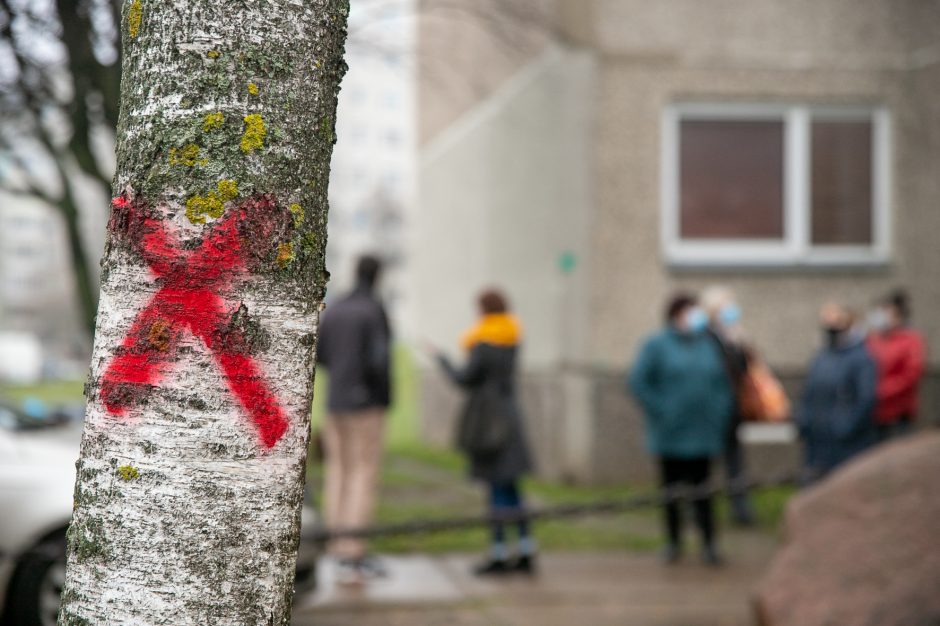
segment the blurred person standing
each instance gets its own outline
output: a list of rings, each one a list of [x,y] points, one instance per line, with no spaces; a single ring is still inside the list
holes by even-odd
[[[387,315],[375,292],[381,270],[381,262],[371,255],[359,258],[356,272],[357,284],[351,292],[327,308],[321,318],[316,361],[327,369],[329,380],[327,405],[328,413],[324,426],[325,467],[324,502],[326,525],[331,529],[363,528],[372,521],[377,495],[378,479],[384,443],[385,412],[390,403],[390,365],[391,335]],[[329,552],[338,559],[338,580],[345,584],[357,584],[385,574],[379,562],[368,554],[366,541],[356,538],[340,538],[331,542]]]
[[[796,422],[805,445],[804,480],[810,483],[823,477],[839,465],[871,446],[876,438],[873,416],[876,398],[876,366],[865,346],[863,333],[857,329],[855,315],[843,306],[830,302],[822,307],[819,317],[824,343],[813,359],[806,379],[801,403],[796,414]]]
[[[522,328],[517,318],[510,313],[506,298],[500,291],[492,289],[483,292],[478,298],[480,320],[463,336],[462,345],[468,355],[462,368],[455,365],[441,352],[431,348],[432,353],[450,380],[465,390],[467,397],[458,429],[457,446],[468,456],[471,476],[487,485],[491,517],[495,518],[524,512],[524,503],[519,480],[533,467],[516,388],[516,367],[522,335]],[[535,570],[536,546],[532,537],[528,520],[514,522],[519,537],[514,557],[506,546],[506,524],[496,521],[491,526],[492,540],[488,559],[475,568],[475,574],[482,575],[501,574],[516,571],[532,574]]]
[[[730,418],[734,405],[733,390],[720,349],[708,332],[708,315],[690,294],[677,294],[668,302],[665,328],[646,340],[629,375],[628,385],[646,414],[647,447],[659,460],[663,487],[668,490],[684,484],[698,489],[708,483],[712,458],[723,452]],[[695,519],[702,538],[702,559],[708,565],[720,565],[722,561],[716,547],[716,534],[711,498],[706,496],[693,499]],[[670,564],[677,562],[682,554],[682,514],[679,502],[668,502],[664,508],[668,544],[663,558]]]
[[[917,415],[919,386],[925,370],[926,352],[925,342],[921,334],[909,326],[910,306],[907,293],[902,290],[895,290],[879,302],[869,319],[871,330],[867,340],[867,347],[875,361],[878,373],[875,418],[879,441],[909,433]]]
[[[741,323],[742,313],[732,290],[721,286],[711,286],[702,293],[702,305],[709,317],[709,331],[719,347],[723,356],[726,369],[734,391],[734,399],[727,430],[723,457],[726,474],[731,490],[730,500],[732,519],[737,525],[750,526],[754,524],[754,515],[746,488],[747,478],[744,450],[739,438],[739,428],[744,420],[738,398],[748,370],[748,351],[744,343],[744,335]]]

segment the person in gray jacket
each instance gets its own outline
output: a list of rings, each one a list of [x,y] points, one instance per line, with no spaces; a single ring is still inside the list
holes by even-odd
[[[356,286],[351,293],[328,306],[321,318],[316,361],[327,369],[329,380],[327,405],[328,415],[324,423],[325,471],[324,502],[326,525],[332,529],[362,528],[371,522],[375,506],[380,466],[384,442],[385,412],[390,403],[390,330],[385,310],[374,292],[382,266],[375,257],[365,256],[358,261]],[[385,573],[377,560],[368,555],[366,542],[357,538],[342,538],[330,543],[329,551],[339,559],[339,581],[348,584],[357,584]]]
[[[481,316],[476,326],[466,333],[462,342],[468,356],[462,368],[457,366],[437,350],[431,349],[446,375],[468,393],[463,418],[479,418],[502,433],[492,451],[464,449],[469,459],[471,477],[487,484],[491,516],[518,514],[525,509],[519,479],[532,468],[532,464],[515,385],[516,363],[522,331],[518,320],[509,313],[505,297],[497,290],[489,290],[480,295],[479,302]],[[497,521],[492,524],[492,541],[489,559],[476,568],[477,575],[501,574],[516,571],[532,574],[535,568],[535,547],[527,520],[515,522],[518,533],[517,554],[512,559],[506,545],[506,524]],[[483,411],[493,415],[467,415]]]

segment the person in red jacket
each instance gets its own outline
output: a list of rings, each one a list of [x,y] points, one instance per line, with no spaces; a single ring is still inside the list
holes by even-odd
[[[919,385],[925,369],[926,353],[925,343],[920,333],[909,327],[910,307],[908,296],[903,290],[896,290],[883,299],[872,313],[870,323],[872,329],[867,341],[868,350],[876,362],[878,371],[877,402],[875,418],[881,441],[909,432],[917,414]]]

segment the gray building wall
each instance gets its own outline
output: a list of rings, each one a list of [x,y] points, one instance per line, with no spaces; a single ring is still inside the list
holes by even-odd
[[[816,315],[820,303],[833,298],[862,309],[893,285],[906,285],[913,295],[916,324],[924,329],[932,345],[940,345],[940,322],[933,314],[940,302],[938,287],[929,270],[940,267],[940,247],[931,244],[928,233],[940,232],[935,172],[940,164],[940,148],[933,138],[940,124],[936,105],[940,87],[936,80],[940,16],[940,3],[832,0],[791,3],[770,1],[702,3],[684,0],[653,3],[632,1],[594,2],[592,47],[601,59],[597,83],[597,133],[594,140],[596,204],[592,244],[597,271],[591,273],[592,353],[594,362],[610,366],[622,365],[645,333],[660,322],[661,303],[674,288],[699,289],[717,281],[738,291],[749,331],[772,365],[789,369],[802,367],[817,344]],[[746,266],[720,271],[685,270],[669,267],[663,259],[658,230],[660,211],[660,118],[666,105],[691,100],[866,104],[886,105],[893,119],[891,214],[894,234],[891,263],[880,267],[755,270]]]
[[[525,325],[525,367],[545,370],[574,357],[583,358],[590,321],[586,308],[588,296],[591,183],[586,164],[590,159],[592,130],[589,95],[593,90],[593,61],[590,55],[551,48],[478,107],[424,147],[419,168],[419,214],[414,226],[410,284],[419,335],[445,348],[456,348],[457,339],[476,317],[475,297],[480,289],[494,285],[504,288]],[[572,253],[578,260],[571,272],[561,270],[560,257]]]
[[[818,343],[817,310],[824,301],[836,299],[862,310],[889,288],[903,284],[914,297],[914,321],[934,347],[940,345],[940,284],[933,275],[940,269],[940,247],[933,241],[940,230],[940,106],[940,0],[818,0],[781,3],[773,0],[665,0],[653,3],[636,0],[561,0],[558,15],[563,54],[591,68],[592,80],[573,89],[563,74],[543,88],[482,99],[480,107],[490,106],[491,118],[478,118],[468,137],[489,137],[475,148],[459,139],[447,147],[467,161],[436,159],[434,169],[421,168],[421,216],[438,240],[431,259],[448,249],[466,250],[466,267],[485,267],[493,259],[517,271],[449,275],[441,268],[426,269],[424,286],[466,303],[480,279],[509,277],[510,294],[519,289],[523,319],[539,329],[527,342],[528,358],[522,380],[524,403],[543,475],[586,481],[648,480],[652,466],[642,448],[642,421],[635,406],[624,394],[622,378],[642,337],[660,325],[663,299],[676,288],[696,290],[718,282],[738,292],[751,338],[797,399],[803,370]],[[888,263],[861,267],[681,268],[666,263],[660,241],[661,120],[664,108],[676,102],[698,101],[865,105],[885,106],[892,119],[890,175],[891,255]],[[581,203],[567,203],[568,212],[585,212],[584,222],[566,213],[564,223],[586,228],[583,263],[574,292],[585,296],[558,301],[557,291],[526,272],[544,221],[560,214],[543,211],[544,184],[556,193],[571,181],[579,190],[587,180]],[[527,163],[545,156],[544,134],[503,132],[516,126],[504,113],[512,109],[516,118],[549,120],[545,107],[564,117],[556,101],[574,97],[583,118],[574,151],[587,154],[562,169],[510,169],[512,202],[506,204],[504,190],[472,175],[461,180],[455,169],[478,161],[504,164],[505,154]],[[425,375],[422,420],[430,440],[447,442],[456,399],[435,373]],[[468,227],[466,210],[474,206],[488,216],[491,205],[512,213],[513,230],[501,237]],[[940,351],[934,349],[924,396],[924,416],[928,422],[940,421]],[[798,461],[793,444],[750,451],[759,473]],[[455,318],[427,320],[441,337],[453,336],[472,319],[470,309]],[[445,312],[432,308],[429,319]],[[571,340],[573,349],[558,347]]]

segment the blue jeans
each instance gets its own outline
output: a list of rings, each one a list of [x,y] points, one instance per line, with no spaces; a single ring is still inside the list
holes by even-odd
[[[513,482],[495,483],[489,483],[490,495],[490,511],[493,516],[508,515],[522,511],[524,507],[517,483]],[[505,524],[501,522],[493,522],[491,529],[493,543],[503,543],[505,539]],[[529,520],[521,520],[515,523],[520,539],[529,537]]]

